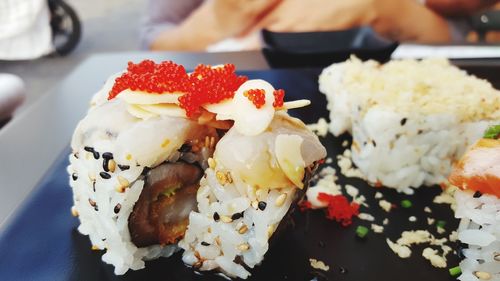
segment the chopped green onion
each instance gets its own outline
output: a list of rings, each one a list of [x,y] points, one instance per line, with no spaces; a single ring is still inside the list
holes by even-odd
[[[366,236],[369,231],[369,229],[367,227],[363,226],[358,226],[356,229],[356,233],[358,237],[363,238]]]
[[[500,125],[494,125],[489,127],[484,134],[483,138],[492,139],[497,139],[500,134]]]
[[[437,220],[436,226],[439,228],[444,228],[445,224],[446,226],[446,221],[440,220],[438,222]]]
[[[401,201],[401,206],[404,208],[408,208],[412,207],[412,202],[410,200],[406,199]]]
[[[450,275],[454,277],[455,277],[461,274],[462,273],[461,270],[459,266],[455,266],[457,267],[450,268],[449,271]]]

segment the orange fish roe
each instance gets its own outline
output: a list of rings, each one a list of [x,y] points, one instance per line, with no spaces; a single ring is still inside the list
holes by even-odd
[[[200,107],[204,104],[215,104],[227,99],[233,99],[235,92],[242,84],[249,79],[245,76],[238,76],[235,72],[235,66],[232,64],[227,64],[222,67],[213,68],[208,65],[204,65],[200,64],[195,68],[194,72],[189,75],[190,89],[185,95],[179,97],[180,107],[186,110],[187,117],[193,117],[199,115],[201,112]]]
[[[329,219],[334,220],[340,223],[343,227],[350,225],[353,217],[359,215],[359,204],[352,202],[351,204],[346,197],[342,195],[332,195],[319,192],[317,199],[328,204],[327,209],[327,213],[326,217]]]
[[[261,89],[251,89],[244,92],[244,96],[248,98],[255,106],[258,109],[262,107],[265,103],[265,90]]]
[[[278,108],[283,107],[284,101],[284,97],[285,93],[283,89],[278,89],[273,92],[274,98],[273,106],[274,108]]]
[[[119,77],[115,79],[115,83],[108,95],[108,100],[115,98],[118,94],[124,90],[129,89],[133,91],[139,90],[144,92],[157,94],[169,92],[185,92],[189,87],[188,75],[182,65],[179,65],[171,61],[167,61],[157,64],[150,60],[145,60],[137,64],[130,62],[128,64],[127,71]]]
[[[157,64],[150,60],[145,60],[137,64],[130,62],[128,63],[127,72],[123,74],[115,80],[115,83],[108,96],[108,100],[115,98],[118,94],[124,90],[129,89],[133,91],[141,91],[153,94],[166,94],[176,92],[181,92],[185,94],[179,97],[179,106],[186,110],[187,117],[195,117],[201,113],[201,105],[218,103],[224,100],[233,98],[236,90],[248,79],[246,76],[238,76],[235,72],[235,66],[231,64],[227,64],[221,67],[212,68],[210,65],[198,65],[192,74],[188,74],[182,65],[178,65],[171,61],[167,61]]]

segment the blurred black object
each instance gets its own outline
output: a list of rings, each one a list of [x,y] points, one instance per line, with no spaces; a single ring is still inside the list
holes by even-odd
[[[69,54],[77,45],[81,36],[81,24],[78,16],[72,7],[62,0],[48,0],[48,3],[51,16],[50,23],[52,31],[52,39],[56,55],[57,54],[63,56]]]
[[[263,53],[271,67],[276,68],[311,67],[324,67],[336,62],[344,61],[352,54],[357,56],[362,59],[373,59],[382,62],[389,60],[392,53],[399,44],[396,42],[390,41],[378,35],[369,27],[362,27],[345,30],[326,32],[277,33],[266,30],[261,31],[264,43]]]
[[[486,33],[490,31],[500,31],[500,10],[488,10],[490,11],[485,11],[477,14],[471,17],[470,18],[470,22],[472,29],[478,33],[478,37],[479,41],[485,41]]]

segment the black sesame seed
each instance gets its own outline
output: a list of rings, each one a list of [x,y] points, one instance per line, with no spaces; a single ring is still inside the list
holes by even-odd
[[[94,210],[97,211],[98,211],[98,206],[96,206],[98,205],[94,206]]]
[[[84,149],[85,151],[93,153],[94,152],[94,148],[93,147],[85,146]]]
[[[376,143],[373,139],[372,142],[372,143],[374,147],[376,147]]]
[[[478,198],[482,196],[481,192],[477,191],[476,191],[473,196],[474,198]]]
[[[72,174],[72,178],[75,182],[78,178],[78,175],[75,173]]]
[[[182,145],[178,150],[178,151],[183,153],[190,152],[192,148],[193,147],[189,144],[186,143]]]
[[[103,156],[103,169],[105,172],[109,172],[109,166],[108,168],[109,160],[108,158],[104,158],[104,153]]]
[[[88,200],[90,205],[93,207],[97,206],[96,205],[96,202],[89,198]]]
[[[152,168],[146,167],[145,167],[142,172],[141,175],[146,175],[151,169]]]
[[[130,169],[130,166],[126,165],[122,165],[118,164],[118,166],[122,171]]]
[[[423,130],[418,130],[417,134],[419,135],[423,133]]]
[[[96,189],[96,182],[94,179],[92,186],[93,184],[93,190],[95,193]]]
[[[259,201],[261,202],[258,202],[258,208],[262,211],[264,211],[266,209],[267,203],[263,201]]]
[[[93,155],[96,160],[99,159],[100,156],[99,152],[95,151],[94,150]]]
[[[115,214],[119,213],[119,212],[121,208],[121,204],[119,202],[114,208],[114,212]]]
[[[236,220],[242,217],[243,217],[243,212],[241,213],[234,213],[231,217],[232,220]]]
[[[100,176],[104,179],[110,179],[111,177],[111,175],[109,173],[105,172],[100,172]]]
[[[401,126],[404,126],[406,124],[407,120],[407,118],[403,118],[403,120],[402,118],[400,122]]]
[[[104,152],[102,155],[103,158],[109,160],[109,159],[113,159],[113,154],[109,152]]]
[[[210,246],[210,243],[208,243],[204,241],[202,241],[201,244],[203,246]]]
[[[216,212],[213,214],[213,218],[215,221],[219,221],[220,219],[220,217],[218,213]]]
[[[73,155],[76,159],[80,158],[78,156],[78,152],[74,153]]]

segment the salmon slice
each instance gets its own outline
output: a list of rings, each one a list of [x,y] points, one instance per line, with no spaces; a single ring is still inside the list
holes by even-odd
[[[500,198],[500,140],[494,139],[481,139],[471,146],[459,162],[454,167],[449,179],[452,184],[464,190],[468,190],[477,191],[483,194],[490,194]]]

